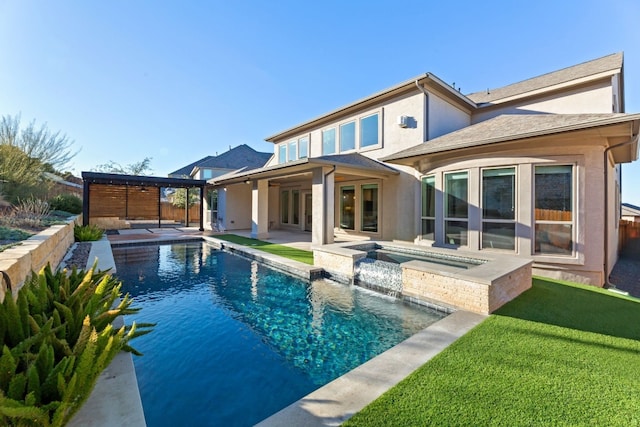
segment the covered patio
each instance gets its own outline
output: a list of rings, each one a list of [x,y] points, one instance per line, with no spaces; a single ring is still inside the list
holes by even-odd
[[[202,180],[114,174],[91,172],[81,172],[84,183],[83,190],[83,225],[95,224],[108,229],[141,228],[171,226],[175,226],[175,221],[164,220],[162,210],[163,188],[188,189],[199,188],[199,230],[204,231],[204,189],[207,181]],[[190,223],[189,208],[185,206],[185,224],[188,228]],[[188,197],[184,197],[186,205]]]

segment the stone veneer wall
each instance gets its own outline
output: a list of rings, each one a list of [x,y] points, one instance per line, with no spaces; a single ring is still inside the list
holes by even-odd
[[[38,271],[49,263],[55,270],[74,242],[74,226],[81,224],[81,214],[69,220],[63,225],[54,225],[24,241],[19,245],[6,250],[0,253],[0,270],[6,273],[11,280],[12,292],[15,297],[27,278],[34,272]],[[2,301],[7,290],[3,284],[0,288],[0,301]]]
[[[489,314],[531,287],[531,265],[528,264],[504,276],[490,282],[485,283],[451,275],[437,274],[429,271],[410,268],[403,268],[403,294],[421,299],[440,301],[457,308],[483,314]]]

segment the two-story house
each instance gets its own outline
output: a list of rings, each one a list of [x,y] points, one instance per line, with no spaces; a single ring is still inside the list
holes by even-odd
[[[266,138],[274,144],[274,157],[263,167],[239,172],[208,181],[216,187],[230,193],[245,194],[234,206],[227,205],[225,215],[241,228],[250,222],[253,238],[267,238],[270,229],[309,230],[314,245],[333,243],[334,235],[385,240],[396,240],[475,251],[497,251],[534,258],[534,273],[603,286],[617,258],[617,235],[620,177],[619,164],[637,160],[640,114],[624,114],[623,55],[618,53],[496,89],[465,95],[429,72]]]

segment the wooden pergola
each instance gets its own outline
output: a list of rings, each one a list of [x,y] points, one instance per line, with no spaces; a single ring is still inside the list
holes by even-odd
[[[200,217],[199,230],[203,231],[204,188],[206,184],[205,180],[126,175],[91,172],[81,172],[84,183],[83,190],[83,224],[88,226],[91,217],[113,217],[126,218],[133,217],[147,219],[158,219],[158,228],[161,228],[161,188],[199,188],[200,206]],[[186,225],[189,225],[189,209],[186,208]]]

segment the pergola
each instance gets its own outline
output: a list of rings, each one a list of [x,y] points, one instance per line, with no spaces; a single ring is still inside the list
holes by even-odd
[[[137,217],[147,219],[157,219],[159,229],[161,225],[161,199],[162,195],[160,189],[164,187],[179,188],[200,188],[200,222],[199,227],[200,231],[204,230],[203,200],[206,181],[202,180],[114,174],[91,172],[81,172],[84,183],[83,190],[83,225],[89,225],[91,216],[110,217]],[[189,209],[186,208],[186,225],[189,224]]]

